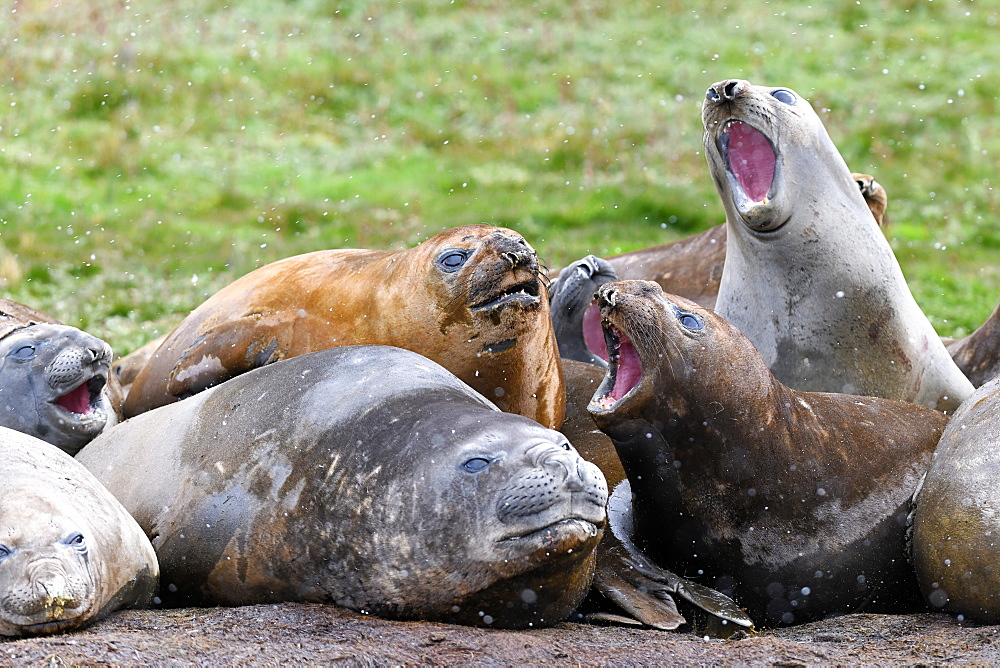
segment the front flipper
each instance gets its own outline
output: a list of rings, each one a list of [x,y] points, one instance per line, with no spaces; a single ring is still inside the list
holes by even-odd
[[[598,561],[593,588],[645,625],[662,630],[674,630],[687,621],[677,608],[675,597],[679,597],[711,617],[701,625],[713,635],[726,636],[739,629],[726,628],[730,622],[741,628],[753,629],[753,622],[732,599],[713,589],[693,582],[657,566],[636,547],[632,540],[631,493],[629,484],[626,479],[615,489],[608,506],[610,531],[606,531],[598,550]]]
[[[282,359],[287,356],[286,346],[281,344],[288,338],[288,325],[280,322],[270,324],[263,322],[260,316],[252,315],[213,327],[202,334],[185,350],[180,354],[167,380],[167,393],[178,399],[186,398],[248,371]]]

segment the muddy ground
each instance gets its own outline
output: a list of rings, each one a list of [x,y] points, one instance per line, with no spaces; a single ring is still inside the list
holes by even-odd
[[[338,663],[366,666],[399,665],[515,665],[519,664],[586,665],[769,665],[796,666],[822,664],[880,665],[893,664],[920,665],[1000,664],[1000,627],[962,624],[947,615],[851,615],[736,640],[706,640],[692,634],[566,623],[546,630],[503,631],[430,623],[385,621],[326,606],[307,604],[284,604],[231,608],[124,611],[77,633],[44,638],[0,641],[0,665],[128,665],[309,665]]]

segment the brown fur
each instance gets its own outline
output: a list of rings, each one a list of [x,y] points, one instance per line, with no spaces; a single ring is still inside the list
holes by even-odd
[[[191,395],[241,373],[275,361],[326,348],[363,343],[391,345],[415,351],[443,365],[504,410],[523,415],[555,429],[563,422],[565,399],[562,374],[544,286],[538,279],[538,259],[522,237],[509,229],[474,224],[447,230],[415,247],[400,251],[350,249],[319,251],[282,260],[253,271],[209,298],[173,331],[135,379],[124,408],[128,417]],[[491,310],[474,308],[503,289],[534,280],[541,299],[527,305],[512,300]],[[443,273],[435,261],[448,249],[469,251],[468,261],[457,272]]]

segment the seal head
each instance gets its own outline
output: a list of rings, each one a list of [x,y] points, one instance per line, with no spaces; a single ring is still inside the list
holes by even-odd
[[[134,417],[90,443],[78,456],[124,504],[153,539],[163,571],[164,602],[170,605],[238,605],[283,601],[326,602],[387,617],[449,621],[498,627],[522,627],[555,623],[569,615],[588,590],[593,573],[594,552],[605,522],[606,483],[598,468],[582,459],[564,436],[523,417],[504,413],[439,365],[412,352],[383,346],[349,346],[303,355],[249,372],[193,397]],[[147,447],[154,434],[159,446]]]
[[[914,609],[913,573],[905,558],[904,537],[908,503],[948,418],[939,412],[912,404],[850,395],[798,392],[778,383],[746,337],[717,314],[683,298],[664,294],[654,282],[629,281],[607,284],[598,291],[610,351],[608,374],[588,407],[598,426],[613,439],[631,488],[635,544],[659,565],[683,573],[702,572],[716,580],[705,584],[735,596],[755,621],[766,626],[804,622],[834,613],[862,609]]]
[[[152,546],[131,517],[82,465],[47,443],[7,428],[0,428],[0,474],[3,480],[3,493],[0,497],[0,635],[16,636],[49,634],[77,628],[121,607],[148,604],[157,586],[158,568]]]
[[[112,357],[111,348],[104,341],[71,326],[43,323],[7,325],[0,333],[0,424],[47,441],[72,455],[107,426],[118,421],[106,391]]]

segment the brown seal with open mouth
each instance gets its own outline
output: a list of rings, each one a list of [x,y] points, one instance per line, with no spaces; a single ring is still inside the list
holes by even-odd
[[[565,397],[557,344],[551,323],[547,293],[535,252],[522,236],[509,229],[485,225],[471,225],[446,230],[415,247],[399,251],[352,249],[324,250],[288,258],[257,269],[224,288],[198,307],[170,334],[136,377],[123,408],[127,417],[185,398],[237,375],[275,361],[326,348],[363,343],[391,345],[417,352],[442,364],[505,411],[520,414],[557,429],[564,419]]]
[[[905,524],[912,495],[949,417],[917,404],[843,394],[800,392],[782,385],[767,368],[749,340],[717,314],[683,298],[664,294],[655,282],[629,281],[603,285],[598,294],[611,354],[608,373],[588,408],[599,427],[613,439],[631,489],[614,493],[608,515],[620,512],[631,514],[635,542],[657,564],[683,574],[702,573],[713,580],[704,583],[735,596],[755,621],[766,626],[803,622],[841,611],[907,609],[920,604],[914,573],[905,557]]]

